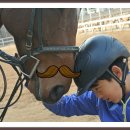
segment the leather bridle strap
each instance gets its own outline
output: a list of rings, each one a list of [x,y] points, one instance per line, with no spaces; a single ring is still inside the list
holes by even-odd
[[[42,9],[36,9],[36,13],[38,24],[38,40],[41,48],[42,47],[43,47],[45,43],[44,41],[43,34],[43,28],[42,23],[43,25],[42,16]]]
[[[32,44],[33,30],[34,25],[34,21],[36,10],[37,9],[32,9],[30,20],[29,24],[30,22],[28,29],[27,36],[26,47],[27,55],[30,56],[31,54]]]

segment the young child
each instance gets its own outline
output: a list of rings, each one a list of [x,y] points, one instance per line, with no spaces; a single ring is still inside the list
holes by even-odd
[[[42,103],[49,109],[49,110],[58,115],[64,116],[68,117],[76,115],[78,116],[85,115],[99,115],[101,121],[104,122],[117,122],[130,121],[130,76],[128,66],[128,62],[129,52],[125,46],[120,42],[116,39],[108,35],[97,35],[93,37],[92,37],[87,40],[81,45],[79,53],[77,55],[75,65],[75,71],[81,73],[79,77],[74,79],[75,82],[78,88],[78,92],[77,94],[73,94],[69,96],[63,96],[57,103],[53,104]]]

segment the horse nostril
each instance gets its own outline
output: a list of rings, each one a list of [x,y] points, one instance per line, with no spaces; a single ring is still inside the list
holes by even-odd
[[[64,86],[60,85],[55,86],[52,90],[51,89],[50,96],[49,97],[54,101],[58,101],[62,96],[64,93]]]

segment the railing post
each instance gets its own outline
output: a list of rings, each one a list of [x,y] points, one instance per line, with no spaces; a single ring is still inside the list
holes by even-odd
[[[2,38],[2,46],[4,46],[4,40]]]

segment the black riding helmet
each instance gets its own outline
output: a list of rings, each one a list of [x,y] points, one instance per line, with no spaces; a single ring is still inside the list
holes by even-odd
[[[80,76],[79,77],[74,79],[75,82],[78,87],[78,95],[80,95],[84,93],[85,91],[89,90],[91,86],[104,72],[108,70],[109,67],[117,58],[122,57],[128,58],[130,55],[130,54],[126,47],[120,42],[116,39],[111,36],[107,35],[97,35],[95,36],[90,38],[85,41],[80,47],[78,55],[77,55],[74,68],[76,72],[81,72]],[[120,85],[122,83],[121,81]]]

